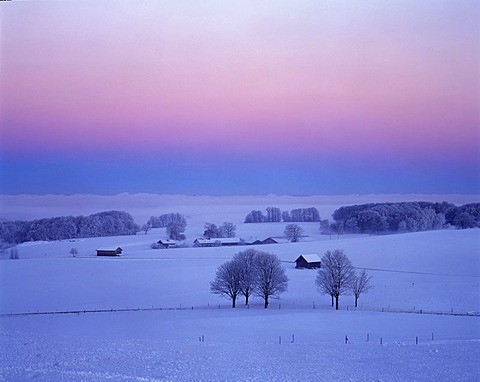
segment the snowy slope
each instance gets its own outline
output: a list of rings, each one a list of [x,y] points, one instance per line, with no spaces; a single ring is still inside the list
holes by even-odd
[[[170,380],[359,380],[371,381],[450,380],[470,381],[479,380],[480,338],[480,230],[449,230],[382,236],[342,236],[338,239],[320,234],[317,223],[302,224],[308,236],[298,243],[257,246],[261,250],[277,254],[283,260],[289,279],[289,290],[265,310],[257,297],[248,309],[240,305],[235,311],[229,307],[229,301],[209,293],[209,285],[217,267],[245,247],[151,250],[150,244],[165,236],[164,230],[153,230],[145,235],[84,239],[72,241],[25,243],[19,246],[20,260],[0,260],[0,348],[0,380],[80,381],[89,380],[165,381]],[[341,311],[331,310],[328,298],[317,293],[314,282],[315,271],[295,269],[293,262],[299,254],[322,253],[335,248],[344,249],[355,266],[368,268],[376,287],[360,298],[360,307],[354,310],[352,296],[341,296]],[[229,218],[228,212],[237,208],[240,203],[230,209],[222,205],[217,216],[213,204],[196,207],[196,218],[189,220],[189,240],[201,233],[204,222],[235,221],[238,235],[245,238],[282,235],[284,224],[242,224],[243,212]],[[95,248],[120,246],[125,250],[121,258],[96,258]],[[11,313],[58,312],[78,310],[73,314],[7,315]],[[166,207],[165,212],[178,211],[182,201],[177,199],[171,209]],[[83,310],[127,310],[91,314]],[[78,248],[79,257],[73,259],[69,252],[72,247]],[[291,208],[312,205],[308,198]],[[248,208],[252,207],[253,200],[247,200]],[[344,343],[345,334],[349,339],[349,345]],[[276,203],[262,204],[262,208]]]

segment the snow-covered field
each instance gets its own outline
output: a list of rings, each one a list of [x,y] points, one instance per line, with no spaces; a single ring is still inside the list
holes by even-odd
[[[324,380],[381,381],[441,380],[480,381],[480,230],[449,230],[382,236],[343,236],[339,238],[320,235],[318,223],[301,224],[307,236],[299,243],[264,245],[256,248],[276,254],[283,260],[289,280],[289,289],[265,311],[260,299],[254,299],[249,307],[229,308],[230,302],[210,293],[209,286],[217,267],[245,247],[152,250],[149,245],[165,236],[165,230],[152,230],[146,235],[84,239],[72,241],[26,243],[19,246],[20,260],[0,260],[0,380],[13,381],[33,380],[44,381],[124,380],[129,381],[251,380],[302,381]],[[252,210],[274,206],[285,209],[316,206],[325,219],[340,205],[369,202],[417,200],[447,201],[459,204],[477,201],[474,196],[418,196],[408,195],[333,197],[191,197],[126,195],[114,197],[76,196],[66,197],[2,197],[2,217],[24,219],[52,216],[86,214],[111,209],[121,209],[131,213],[141,225],[149,216],[178,211],[187,217],[187,244],[200,236],[205,222],[220,224],[228,220],[237,224],[237,236],[247,239],[282,235],[285,224],[242,224],[245,215]],[[358,309],[353,308],[352,296],[341,296],[341,311],[333,311],[328,297],[318,294],[314,283],[315,271],[294,269],[293,261],[301,254],[318,253],[321,257],[325,251],[339,248],[345,251],[356,267],[369,269],[375,288],[360,298]],[[120,258],[96,258],[95,248],[118,246],[125,250]],[[14,315],[18,313],[68,312],[76,313]],[[69,252],[73,247],[78,249],[79,257],[73,258]],[[343,342],[347,334],[349,345]]]

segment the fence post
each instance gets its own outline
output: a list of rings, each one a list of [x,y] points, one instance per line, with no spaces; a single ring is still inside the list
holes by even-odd
[[[292,343],[296,342],[295,341],[295,337],[293,333],[292,335]]]
[[[431,335],[431,339],[433,342],[434,338],[434,333],[432,333]]]
[[[418,336],[416,336],[416,343],[418,346]]]
[[[279,343],[281,346],[281,336],[279,336]]]
[[[367,333],[366,340],[366,342],[369,342],[369,333]]]
[[[384,338],[380,337],[380,345],[383,345],[383,339]]]

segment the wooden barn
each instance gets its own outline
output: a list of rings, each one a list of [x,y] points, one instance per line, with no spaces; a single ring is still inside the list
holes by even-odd
[[[296,268],[304,268],[311,269],[320,268],[321,266],[321,260],[318,255],[314,254],[309,254],[307,255],[302,255],[300,256],[295,260],[296,264]]]
[[[97,256],[119,256],[122,252],[122,248],[118,247],[115,249],[99,249],[95,252],[97,252]]]
[[[277,244],[279,243],[278,239],[272,238],[273,237],[269,237],[267,238],[261,242],[263,243],[261,244]]]
[[[164,249],[173,248],[177,247],[177,242],[174,240],[169,240],[163,239],[165,240],[160,240],[156,243],[159,245],[159,248]]]

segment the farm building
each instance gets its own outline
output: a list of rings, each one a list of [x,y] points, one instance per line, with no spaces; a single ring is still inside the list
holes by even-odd
[[[302,255],[300,256],[295,260],[296,264],[296,268],[306,268],[310,269],[319,268],[321,267],[321,260],[318,255],[314,254],[309,254],[307,255]]]
[[[159,248],[163,249],[174,248],[177,246],[177,242],[174,240],[165,239],[163,240],[159,240],[157,243]]]
[[[246,242],[247,245],[262,245],[263,243],[263,241],[258,239],[254,240]]]
[[[199,247],[204,247],[225,246],[234,246],[242,244],[242,240],[238,238],[214,238],[212,239],[196,239],[194,242],[194,246]]]
[[[256,245],[273,244],[288,243],[289,241],[288,239],[269,237],[261,241],[260,239],[252,240],[246,243],[248,245]]]
[[[269,237],[267,238],[261,242],[263,243],[261,244],[277,244],[279,243],[278,239],[272,238],[273,237]]]
[[[97,252],[97,256],[119,256],[122,252],[122,248],[118,247],[115,249],[99,249],[95,252]]]

